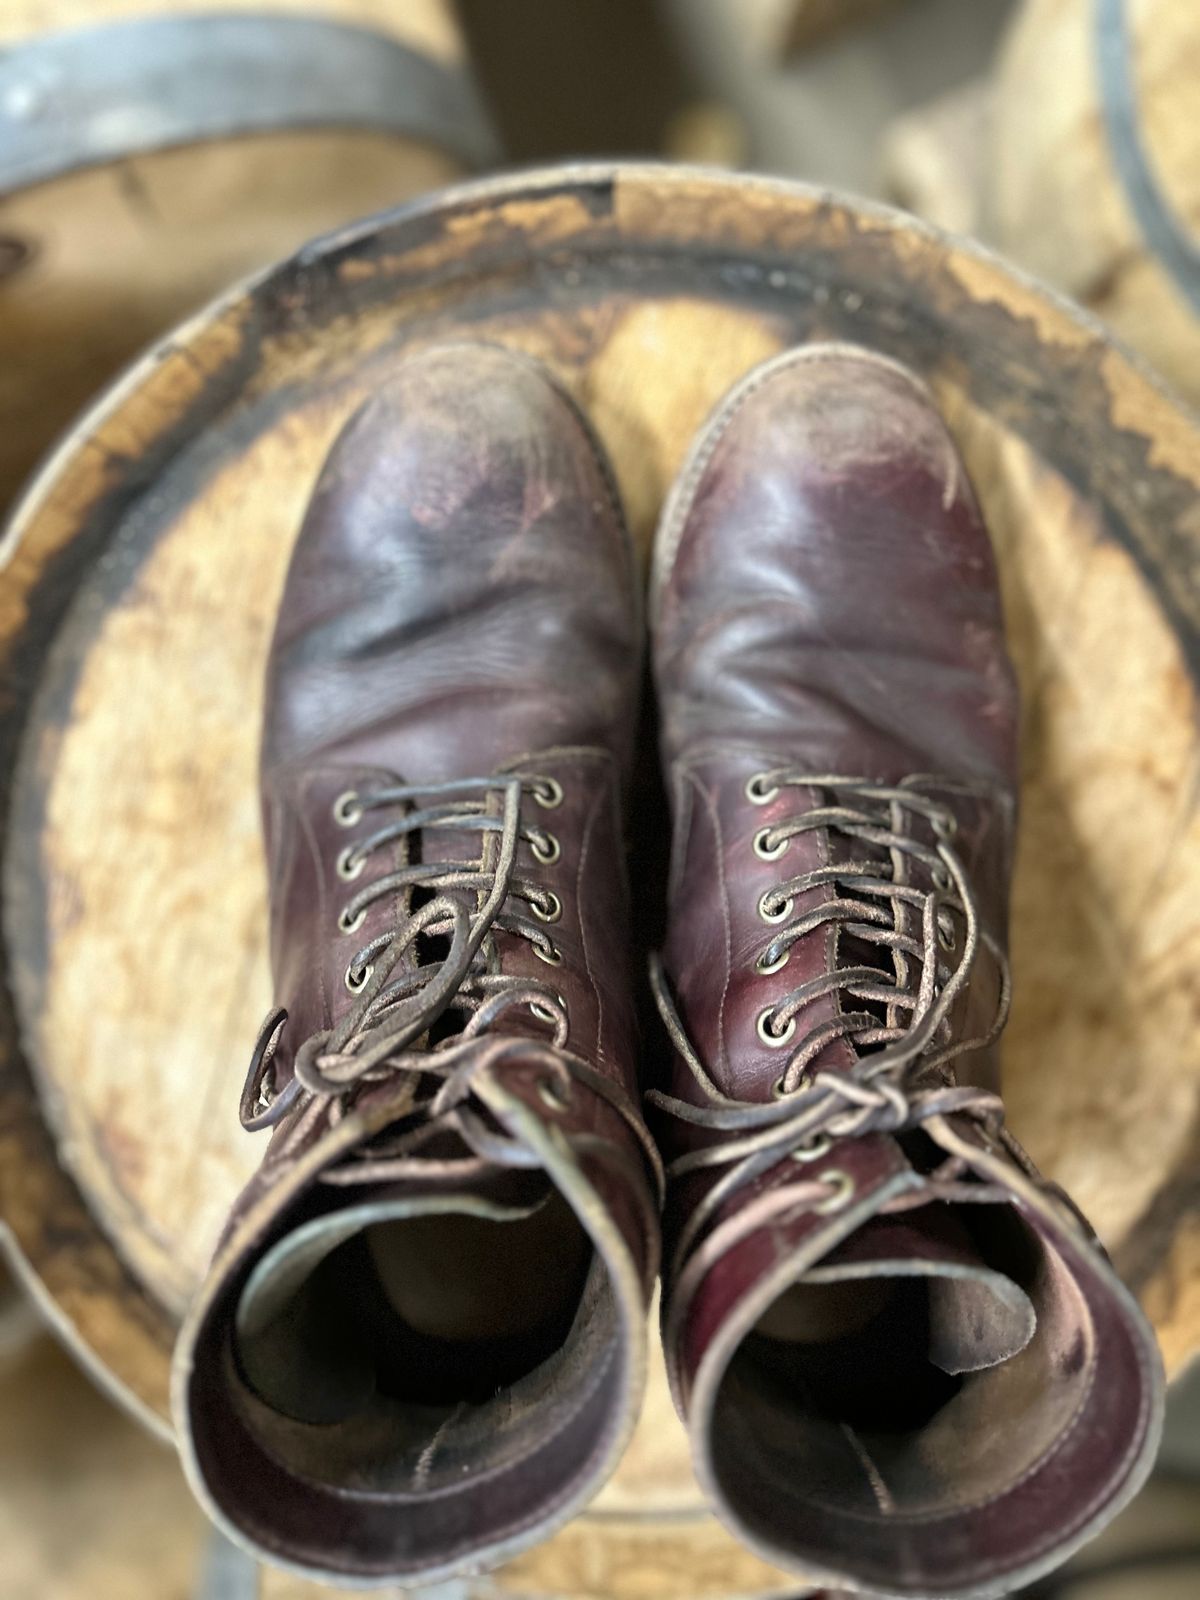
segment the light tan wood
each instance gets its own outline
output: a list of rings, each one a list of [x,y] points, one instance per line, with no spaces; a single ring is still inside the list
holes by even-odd
[[[1024,816],[1014,904],[1015,1009],[1004,1052],[1011,1123],[1046,1169],[1078,1197],[1155,1316],[1174,1367],[1200,1344],[1200,1313],[1184,1222],[1200,1140],[1200,1062],[1193,1011],[1200,946],[1200,723],[1193,666],[1200,606],[1189,572],[1200,551],[1200,451],[1195,424],[1087,325],[991,260],[896,217],[788,186],[665,169],[601,169],[513,180],[446,199],[429,218],[385,223],[345,242],[335,272],[300,286],[285,271],[179,333],[78,431],[20,512],[2,558],[0,660],[28,662],[5,726],[20,733],[5,854],[5,965],[19,1012],[0,1027],[0,1209],[64,1327],[128,1398],[161,1418],[171,1330],[235,1191],[262,1151],[236,1124],[237,1095],[269,992],[255,776],[263,662],[289,551],[321,460],[342,421],[407,349],[450,332],[497,340],[545,359],[588,410],[613,460],[643,557],[666,489],[696,429],[731,384],[757,362],[798,339],[849,337],[905,358],[929,377],[963,448],[995,537],[1024,702]],[[738,1549],[704,1513],[659,1364],[633,1449],[590,1515],[471,1594],[718,1597],[795,1591]],[[120,493],[141,472],[151,487],[129,505]]]
[[[1118,179],[1101,110],[1095,61],[1094,0],[1023,0],[1000,57],[984,187],[986,230],[1005,252],[1106,319],[1130,343],[1152,360],[1194,402],[1200,399],[1200,318],[1147,246]],[[1188,0],[1126,0],[1134,41],[1134,75],[1138,89],[1141,139],[1158,183],[1182,230],[1200,239],[1200,118],[1196,114],[1200,64],[1200,7]]]
[[[670,119],[664,130],[662,141],[662,156],[668,160],[732,169],[745,165],[749,144],[748,133],[744,122],[730,106],[717,101],[699,101],[687,104]]]
[[[1143,1294],[1145,1306],[1154,1323],[1169,1371],[1180,1372],[1190,1363],[1194,1366],[1197,1346],[1196,1330],[1200,1325],[1200,1208],[1194,1205],[1174,1236],[1165,1261]]]
[[[174,1600],[192,1600],[206,1535],[201,1511],[192,1503],[180,1471],[165,1445],[133,1426],[70,1368],[62,1351],[46,1340],[0,1369],[0,1600]]]
[[[51,442],[86,402],[152,339],[225,287],[319,233],[445,183],[462,172],[459,160],[426,139],[330,128],[213,140],[84,169],[0,199],[0,513]],[[463,72],[463,45],[449,0],[298,0],[275,0],[254,10],[308,15],[377,32]],[[58,29],[190,11],[192,6],[157,0],[18,0],[0,9],[0,47]],[[242,10],[235,0],[207,9]]]
[[[980,189],[991,116],[991,83],[985,79],[972,80],[895,119],[885,131],[881,151],[884,190],[888,199],[939,226],[968,236],[980,233]]]

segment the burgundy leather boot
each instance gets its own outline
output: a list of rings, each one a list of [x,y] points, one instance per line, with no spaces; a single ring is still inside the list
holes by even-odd
[[[173,1391],[178,1433],[191,1483],[220,1526],[258,1555],[315,1576],[406,1583],[499,1561],[545,1536],[584,1505],[615,1465],[637,1414],[645,1369],[645,1303],[657,1269],[658,1161],[638,1109],[622,815],[638,689],[640,616],[633,555],[603,458],[574,407],[537,365],[493,347],[457,345],[415,355],[342,432],[324,468],[293,555],[271,652],[261,769],[276,1010],[263,1026],[242,1103],[245,1126],[274,1129],[260,1169],[239,1200],[179,1342]]]
[[[894,363],[850,347],[811,346],[762,365],[735,390],[697,442],[663,517],[650,618],[674,831],[666,942],[657,987],[676,1054],[656,1079],[660,1146],[669,1157],[663,1330],[670,1373],[702,1483],[728,1526],[765,1559],[821,1580],[904,1595],[997,1595],[1061,1561],[1129,1499],[1149,1468],[1159,1433],[1162,1377],[1151,1332],[1079,1215],[1036,1171],[1003,1127],[996,1052],[1010,997],[1005,938],[1017,784],[1017,704],[988,536],[955,446],[922,385]]]

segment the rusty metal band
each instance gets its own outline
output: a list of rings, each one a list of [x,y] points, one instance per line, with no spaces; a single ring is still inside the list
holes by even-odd
[[[1095,0],[1095,58],[1104,121],[1116,173],[1145,243],[1196,312],[1200,313],[1200,243],[1186,231],[1163,191],[1142,138],[1134,62],[1134,43],[1129,25],[1126,0]]]
[[[496,140],[470,77],[376,32],[303,15],[201,13],[143,18],[50,33],[0,51],[0,192],[21,189],[79,169],[195,142],[287,130],[325,128],[367,130],[422,140],[457,158],[470,169],[485,168],[497,160]]]

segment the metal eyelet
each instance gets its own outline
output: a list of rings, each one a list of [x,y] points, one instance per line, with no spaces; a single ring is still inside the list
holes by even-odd
[[[812,1209],[817,1215],[827,1215],[843,1209],[853,1197],[855,1192],[855,1184],[853,1178],[841,1169],[830,1169],[820,1175],[820,1181],[828,1186],[832,1191],[827,1199],[817,1203]]]
[[[747,782],[744,789],[745,797],[754,805],[764,805],[769,803],[777,797],[779,790],[777,786],[772,786],[767,783],[768,774],[759,772],[753,775]]]
[[[363,811],[357,792],[350,790],[342,793],[333,804],[332,812],[335,822],[342,827],[354,827],[362,819]]]
[[[544,1078],[537,1082],[537,1092],[539,1097],[548,1108],[560,1113],[566,1112],[570,1105],[569,1095],[554,1079]]]
[[[347,968],[344,977],[345,985],[348,991],[354,994],[360,993],[366,986],[370,980],[373,973],[373,965],[368,964],[356,978],[352,967]]]
[[[954,951],[957,946],[957,937],[952,924],[944,923],[939,919],[937,929],[937,937],[938,943],[942,950],[948,952]]]
[[[560,1019],[552,1009],[538,1001],[529,1001],[529,1008],[532,1014],[539,1020],[556,1027]],[[559,1005],[565,1009],[564,1003],[561,996],[557,996]]]
[[[758,1035],[761,1041],[770,1048],[781,1048],[789,1042],[796,1029],[796,1016],[790,1017],[782,1032],[776,1032],[770,1026],[770,1020],[775,1014],[775,1006],[767,1006],[759,1014],[756,1025]]]
[[[953,886],[953,881],[949,869],[940,861],[932,870],[931,876],[936,887],[943,892],[949,892]]]
[[[544,946],[536,943],[533,948],[535,955],[546,964],[556,966],[561,964],[563,959],[562,954],[553,943],[549,942]]]
[[[538,778],[531,787],[531,791],[536,803],[544,809],[552,809],[561,805],[564,797],[564,790],[558,780],[552,777]]]
[[[950,813],[943,813],[933,817],[931,823],[934,833],[943,839],[949,839],[954,837],[958,829],[957,819]]]
[[[561,846],[556,836],[548,832],[544,832],[544,844],[539,840],[535,839],[531,845],[532,854],[541,864],[550,864],[557,861],[561,854]]]
[[[561,901],[557,895],[551,890],[547,890],[544,897],[548,905],[548,910],[535,901],[530,902],[530,908],[533,916],[542,922],[548,924],[555,923],[561,919],[563,909]]]
[[[754,837],[753,846],[755,853],[759,858],[767,861],[776,859],[788,849],[789,839],[784,839],[772,848],[767,841],[773,829],[769,826],[758,831]]]
[[[785,949],[774,961],[769,962],[765,960],[766,952],[761,953],[755,963],[755,971],[760,975],[765,976],[770,975],[782,969],[787,963],[790,958],[790,947]]]
[[[366,918],[366,907],[362,908],[352,917],[348,916],[348,906],[340,912],[338,919],[338,927],[340,932],[345,935],[351,935],[360,928]]]
[[[760,898],[758,904],[758,914],[763,921],[769,924],[776,924],[785,920],[791,915],[794,905],[793,897],[786,897],[781,903],[778,911],[772,913],[766,909],[767,903],[771,896],[771,891],[767,891]]]
[[[826,1155],[832,1147],[832,1140],[828,1134],[819,1133],[810,1140],[800,1144],[789,1153],[790,1160],[804,1164],[819,1160]]]
[[[347,846],[337,857],[337,870],[339,877],[346,881],[353,881],[360,876],[366,865],[366,857],[361,855],[356,856],[354,846]]]

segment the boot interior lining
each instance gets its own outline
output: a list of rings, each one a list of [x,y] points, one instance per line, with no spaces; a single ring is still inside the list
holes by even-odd
[[[447,1211],[370,1223],[322,1256],[264,1324],[238,1334],[232,1351],[248,1421],[264,1445],[290,1468],[320,1481],[431,1489],[437,1482],[492,1469],[525,1449],[528,1417],[557,1392],[572,1412],[601,1377],[613,1315],[605,1276],[583,1227],[556,1191],[530,1215],[505,1220]]]
[[[1008,1273],[1028,1294],[1037,1312],[1037,1330],[1025,1348],[1001,1364],[955,1376],[940,1369],[928,1358],[932,1280],[917,1278],[871,1279],[858,1283],[800,1284],[778,1298],[743,1341],[722,1378],[712,1421],[713,1468],[733,1506],[753,1524],[767,1507],[776,1529],[788,1515],[820,1527],[824,1516],[933,1518],[1002,1493],[1052,1448],[1083,1401],[1091,1377],[1079,1293],[1055,1256],[1043,1250],[1009,1207],[962,1207],[985,1262]]]

